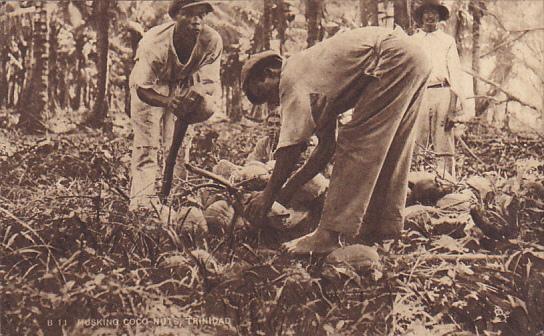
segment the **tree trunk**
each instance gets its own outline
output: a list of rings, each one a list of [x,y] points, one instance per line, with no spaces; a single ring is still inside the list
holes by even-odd
[[[306,0],[306,8],[305,13],[307,25],[307,48],[312,46],[323,38],[324,34],[324,29],[322,23],[324,0]]]
[[[364,28],[364,26],[378,26],[378,0],[359,0],[360,8],[361,24]]]
[[[76,43],[76,50],[75,54],[76,62],[75,67],[72,68],[73,76],[75,80],[75,95],[73,103],[72,101],[72,106],[74,110],[78,110],[80,108],[81,104],[82,87],[87,84],[82,82],[82,78],[81,73],[83,69],[83,62],[84,64],[82,52],[77,50],[77,41]]]
[[[273,1],[268,0],[264,0],[263,21],[262,19],[263,25],[263,35],[262,40],[263,46],[263,50],[267,50],[270,49],[270,44],[272,33],[272,11]]]
[[[411,6],[411,0],[394,0],[394,20],[395,24],[400,26],[408,33],[412,33],[412,26],[410,13],[409,9]]]
[[[251,53],[255,53],[261,51],[270,49],[270,44],[272,33],[272,11],[273,1],[267,0],[263,0],[263,14],[255,28],[251,48]]]
[[[26,131],[31,132],[42,132],[45,128],[43,122],[43,114],[49,100],[47,84],[48,84],[48,50],[49,48],[48,41],[47,13],[42,0],[35,3],[36,11],[34,18],[35,22],[33,36],[33,44],[34,64],[28,88],[21,94],[21,104],[19,104],[20,113],[19,126]]]
[[[506,48],[502,48],[496,52],[496,63],[494,68],[488,78],[495,83],[502,84],[506,81],[512,72],[514,61],[516,57],[512,50],[511,46]],[[486,98],[483,98],[481,104],[482,107],[485,112],[481,112],[487,114],[486,119],[494,125],[499,127],[498,123],[501,119],[501,109],[497,108],[494,100]],[[485,95],[491,97],[495,97],[502,92],[493,86],[489,86]],[[507,38],[508,34],[505,33],[496,40],[502,41]]]
[[[469,9],[472,14],[473,19],[472,34],[472,43],[473,41],[472,50],[472,69],[475,74],[480,75],[480,30],[481,18],[483,13],[482,8],[484,4],[481,0],[471,0],[469,5]],[[479,88],[479,81],[474,76],[473,81],[473,90],[475,96],[479,96],[481,92]],[[482,99],[476,98],[475,102],[476,108],[476,115],[479,116],[483,112],[481,106]]]
[[[49,62],[48,90],[49,102],[51,108],[55,102],[58,80],[57,58],[58,42],[58,38],[59,26],[55,20],[51,20],[49,27],[50,27],[49,40],[50,47],[49,50],[49,57],[48,64]]]
[[[96,38],[97,62],[97,90],[96,99],[92,110],[92,114],[88,122],[89,125],[95,127],[102,127],[108,112],[108,107],[106,94],[107,88],[108,66],[108,60],[109,42],[108,38],[109,22],[109,16],[108,12],[111,0],[94,0],[93,4],[93,8],[95,27],[97,35]]]
[[[7,74],[7,43],[3,43],[0,47],[0,107],[6,106],[7,102],[8,85]],[[0,39],[3,41],[7,41],[7,32],[4,25],[0,25]]]

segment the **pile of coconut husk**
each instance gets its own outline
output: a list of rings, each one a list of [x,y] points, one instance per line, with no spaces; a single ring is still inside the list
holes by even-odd
[[[209,299],[210,303],[222,296],[228,301],[236,301],[237,313],[251,321],[245,330],[251,332],[284,323],[287,329],[296,325],[296,330],[313,330],[310,325],[301,329],[301,319],[309,318],[309,311],[336,310],[321,328],[334,335],[364,330],[388,334],[419,335],[472,335],[460,330],[510,335],[533,334],[544,327],[540,317],[544,312],[544,240],[542,223],[544,211],[542,176],[525,164],[515,177],[505,178],[491,172],[455,181],[450,177],[427,172],[414,172],[410,174],[407,206],[404,212],[406,225],[401,239],[368,246],[356,243],[337,249],[327,256],[313,257],[294,264],[291,258],[276,251],[246,243],[247,261],[234,261],[211,269],[215,293]],[[298,225],[315,209],[311,203],[323,197],[329,181],[321,175],[307,184],[286,208],[276,202],[269,215],[269,220],[260,230],[272,229],[281,234]],[[220,176],[247,195],[265,187],[274,163],[251,162],[241,167],[222,159],[213,169],[213,174]],[[207,225],[215,231],[225,233],[237,211],[232,197],[210,197],[203,210]],[[261,293],[252,300],[235,294],[238,285]],[[240,231],[252,227],[239,213],[235,225]],[[279,321],[290,310],[298,314],[296,318]],[[231,309],[222,307],[219,314],[236,314]],[[259,307],[258,316],[252,316],[252,306]],[[219,307],[209,306],[210,311],[217,311]],[[301,309],[305,302],[309,310]],[[210,255],[206,260],[216,260]]]
[[[205,232],[211,232],[217,234],[224,234],[233,224],[235,229],[243,229],[252,226],[264,226],[278,230],[290,230],[304,222],[315,213],[321,211],[314,205],[321,200],[328,187],[328,179],[319,174],[301,188],[286,207],[275,201],[264,223],[250,223],[243,217],[243,207],[255,192],[262,191],[266,185],[274,166],[274,161],[263,163],[256,161],[250,161],[243,166],[239,166],[226,160],[220,160],[213,168],[211,172],[188,165],[188,170],[208,178],[212,181],[204,182],[196,186],[192,191],[194,195],[192,205],[181,207],[173,220],[174,226],[183,230]]]

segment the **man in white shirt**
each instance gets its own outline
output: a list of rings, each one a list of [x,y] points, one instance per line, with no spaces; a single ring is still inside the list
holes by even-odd
[[[134,133],[131,174],[132,178],[129,209],[149,208],[158,210],[163,220],[163,208],[159,201],[155,186],[159,171],[158,154],[159,147],[163,146],[163,157],[167,156],[174,131],[175,118],[183,118],[188,124],[206,120],[219,108],[218,104],[220,96],[220,58],[222,51],[222,40],[217,32],[203,22],[205,15],[214,9],[207,1],[183,0],[173,0],[170,5],[169,14],[173,21],[152,28],[145,34],[140,42],[136,55],[136,62],[130,77],[131,99],[131,116]]]
[[[294,194],[326,166],[334,154],[335,162],[319,226],[314,232],[285,244],[285,248],[293,254],[326,253],[339,247],[339,234],[355,235],[361,227],[365,238],[376,241],[398,237],[403,227],[402,211],[405,205],[408,175],[415,137],[415,122],[430,70],[427,58],[419,48],[406,37],[399,37],[391,30],[378,27],[365,27],[338,34],[284,60],[274,52],[265,52],[251,58],[242,68],[242,88],[252,103],[280,105],[281,125],[274,170],[265,190],[250,201],[246,208],[246,215],[250,220],[259,221],[266,215],[276,199],[286,205]],[[303,166],[289,178],[308,140],[314,133],[318,139],[317,146]],[[338,115],[354,107],[351,121],[339,128],[336,140]]]
[[[413,39],[428,56],[431,61],[432,69],[427,89],[422,102],[419,120],[419,132],[416,142],[418,146],[428,148],[432,145],[437,157],[437,169],[440,174],[448,173],[455,178],[455,150],[453,126],[456,122],[461,122],[474,115],[474,100],[467,99],[466,95],[467,89],[463,84],[463,75],[455,39],[438,28],[438,22],[447,20],[449,16],[449,10],[437,0],[425,0],[421,6],[416,9],[414,17],[421,28],[413,35]],[[460,104],[460,110],[456,110],[456,97]]]

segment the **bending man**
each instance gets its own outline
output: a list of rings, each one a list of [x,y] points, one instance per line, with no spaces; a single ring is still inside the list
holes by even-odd
[[[396,36],[391,30],[375,27],[366,27],[339,34],[293,56],[285,61],[272,52],[260,53],[248,61],[242,70],[243,90],[254,104],[267,103],[280,104],[282,121],[274,171],[265,190],[252,199],[245,210],[251,220],[258,220],[266,215],[276,198],[285,205],[297,190],[324,168],[335,152],[335,161],[329,189],[318,228],[309,234],[284,245],[291,253],[326,253],[338,247],[339,234],[357,234],[365,215],[364,235],[376,240],[398,236],[403,226],[402,210],[404,209],[408,174],[415,136],[414,127],[421,98],[430,70],[428,61],[424,54],[405,37]],[[315,133],[318,138],[318,145],[304,165],[284,184],[292,172],[308,138]],[[354,108],[351,122],[339,129],[336,142],[337,115]]]

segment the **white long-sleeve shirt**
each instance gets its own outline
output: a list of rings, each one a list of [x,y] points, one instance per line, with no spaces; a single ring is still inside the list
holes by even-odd
[[[467,95],[469,88],[465,87],[463,80],[464,75],[462,71],[461,64],[455,41],[453,37],[439,29],[429,33],[419,29],[412,37],[416,43],[418,43],[431,61],[432,69],[429,81],[429,86],[446,82],[449,84],[451,89],[458,98],[462,108],[462,115],[469,118],[474,115],[474,99],[467,99]]]

